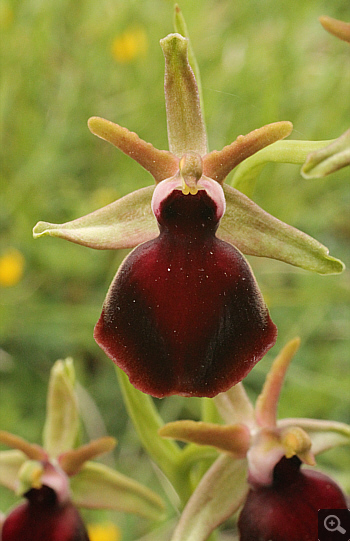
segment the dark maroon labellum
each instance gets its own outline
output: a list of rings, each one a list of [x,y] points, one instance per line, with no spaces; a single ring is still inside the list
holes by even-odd
[[[345,497],[336,483],[327,476],[319,472],[308,469],[300,469],[301,462],[296,456],[289,459],[284,458],[275,466],[273,484],[268,487],[261,487],[250,490],[238,521],[238,525],[240,533],[240,541],[316,541],[318,537],[318,509],[347,509]]]
[[[40,489],[31,489],[26,495],[27,501],[17,507],[9,514],[4,523],[2,533],[2,541],[90,541],[87,532],[80,516],[77,510],[71,502],[61,505],[57,502],[57,498],[53,489],[44,486]]]
[[[215,202],[202,189],[195,195],[185,195],[179,190],[174,190],[162,203],[159,221],[160,235],[155,239],[138,246],[124,261],[111,286],[95,331],[95,339],[113,361],[126,372],[134,386],[144,392],[157,397],[175,394],[186,396],[214,396],[242,380],[275,342],[277,331],[271,320],[249,265],[238,249],[214,236],[218,225]]]

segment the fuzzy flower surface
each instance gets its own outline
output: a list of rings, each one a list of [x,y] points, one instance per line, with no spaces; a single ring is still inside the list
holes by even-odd
[[[205,541],[212,531],[243,506],[238,523],[242,541],[310,541],[316,539],[317,529],[317,511],[321,508],[347,508],[345,496],[335,482],[322,473],[300,466],[305,464],[312,467],[315,463],[315,455],[339,445],[350,444],[350,426],[343,423],[301,418],[290,418],[277,420],[277,410],[278,400],[287,368],[299,345],[299,339],[294,339],[285,346],[275,360],[254,409],[241,383],[215,398],[216,405],[227,424],[221,425],[212,423],[189,421],[176,421],[163,426],[158,432],[161,436],[195,444],[215,447],[221,453],[201,480],[187,503],[171,541]]]
[[[295,455],[290,458],[283,457],[274,468],[272,483],[268,486],[257,486],[250,489],[238,520],[238,526],[240,533],[240,541],[315,541],[318,536],[318,509],[347,509],[347,504],[345,496],[337,484],[329,477],[320,472],[305,468],[301,469],[301,460]]]
[[[0,483],[26,499],[10,511],[4,521],[2,532],[2,541],[89,541],[89,536],[77,508],[112,509],[133,513],[152,519],[160,519],[163,514],[163,502],[154,492],[101,463],[90,460],[115,448],[116,440],[110,437],[103,437],[76,448],[74,446],[78,435],[79,425],[78,404],[74,389],[74,371],[71,358],[65,361],[57,361],[52,368],[47,401],[47,414],[43,435],[44,447],[30,443],[19,437],[4,431],[0,431],[0,442],[14,449],[10,451],[0,451]]]
[[[267,125],[243,136],[221,150],[209,152],[196,79],[188,61],[188,40],[179,34],[171,34],[161,41],[165,59],[165,90],[169,151],[156,149],[125,128],[98,117],[89,119],[89,128],[94,134],[111,143],[135,160],[153,176],[156,184],[136,191],[93,213],[63,225],[40,222],[34,227],[34,237],[57,236],[76,243],[98,249],[134,248],[121,265],[109,289],[94,335],[97,342],[106,353],[127,375],[136,388],[155,397],[174,395],[212,397],[240,382],[275,343],[277,332],[250,267],[242,253],[273,258],[323,274],[342,272],[343,266],[340,261],[328,255],[328,250],[309,236],[281,222],[264,211],[240,192],[223,182],[235,166],[267,146],[289,135],[292,129],[291,122],[279,122]]]

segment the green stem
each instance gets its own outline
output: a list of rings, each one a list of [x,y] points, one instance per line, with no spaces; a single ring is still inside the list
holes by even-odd
[[[218,537],[218,533],[215,529],[215,531],[213,531],[207,539],[207,541],[217,541]]]
[[[133,423],[142,444],[147,453],[156,463],[172,484],[177,492],[183,504],[185,504],[192,493],[190,479],[188,473],[188,468],[184,469],[182,465],[182,452],[179,446],[173,441],[162,438],[158,435],[158,430],[165,424],[159,414],[151,397],[134,388],[130,382],[126,374],[118,368],[115,368],[121,389],[124,402],[129,415]]]
[[[219,416],[217,408],[213,399],[211,398],[202,398],[201,401],[201,421],[209,423],[220,423],[221,421],[221,417]]]

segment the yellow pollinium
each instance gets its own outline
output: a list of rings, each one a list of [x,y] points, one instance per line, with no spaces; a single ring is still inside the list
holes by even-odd
[[[199,154],[191,152],[184,155],[182,157],[179,164],[179,168],[181,179],[181,185],[182,193],[185,195],[191,194],[192,195],[196,195],[199,189],[198,182],[202,176],[203,169],[202,164],[202,160]]]
[[[309,465],[315,465],[315,460],[313,454],[311,450],[312,443],[309,436],[304,430],[299,427],[291,427],[293,428],[288,428],[285,432],[281,434],[281,442],[285,450],[285,457],[290,458],[295,455],[296,455],[304,462]]]
[[[42,487],[42,483],[41,479],[44,472],[44,468],[42,463],[38,461],[34,460],[29,460],[24,462],[19,471],[18,478],[18,484],[16,492],[18,495],[22,495],[32,488],[39,489]]]

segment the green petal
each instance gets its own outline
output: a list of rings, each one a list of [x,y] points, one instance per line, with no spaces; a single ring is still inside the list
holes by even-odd
[[[80,470],[85,462],[102,454],[112,451],[115,447],[117,442],[116,442],[115,438],[106,436],[90,441],[90,442],[75,449],[71,449],[60,455],[58,460],[61,467],[68,476],[76,475]]]
[[[137,482],[102,464],[86,462],[78,474],[71,479],[71,488],[73,496],[73,502],[78,506],[97,509],[112,509],[130,513],[134,513],[150,519],[159,520],[164,518],[164,504],[161,498],[149,489],[145,487]]]
[[[312,442],[312,451],[315,455],[341,445],[350,445],[350,426],[344,423],[332,421],[318,420],[303,418],[289,418],[287,419],[279,420],[276,425],[280,428],[295,426],[301,427],[309,436]]]
[[[156,221],[151,209],[151,202],[154,186],[150,186],[136,191],[100,209],[85,216],[64,224],[53,224],[45,222],[39,222],[33,229],[34,238],[39,238],[46,235],[62,238],[78,244],[96,249],[109,249],[132,248],[141,243],[156,237],[159,232]]]
[[[25,454],[28,459],[41,461],[47,459],[47,455],[43,448],[36,444],[29,443],[24,439],[18,436],[5,431],[0,430],[0,442]]]
[[[171,152],[180,158],[187,152],[194,151],[202,156],[207,153],[207,141],[205,128],[200,107],[200,102],[197,84],[192,70],[188,62],[187,54],[188,48],[188,40],[179,34],[171,34],[160,41],[165,59],[165,95],[168,133],[169,147]]]
[[[276,426],[277,413],[279,397],[281,392],[287,370],[289,365],[300,345],[300,338],[295,338],[286,344],[277,357],[275,358],[270,370],[266,377],[263,388],[257,399],[255,408],[256,418],[259,426],[272,428]]]
[[[344,266],[341,261],[330,256],[327,248],[311,237],[300,231],[282,222],[266,212],[243,194],[224,183],[224,191],[227,205],[225,214],[221,220],[218,232],[218,237],[232,244],[245,254],[271,258],[276,259],[301,268],[321,274],[336,274],[343,271]]]
[[[307,179],[312,178],[320,178],[332,173],[346,166],[350,165],[350,129],[349,129],[337,139],[325,147],[309,154],[301,170],[302,176]]]
[[[328,16],[323,16],[319,18],[319,19],[323,27],[329,32],[340,39],[341,39],[350,43],[350,24],[343,21],[332,18]]]
[[[74,371],[72,359],[69,358],[64,361],[60,360],[56,362],[51,370],[47,400],[47,409],[46,418],[43,435],[44,447],[50,457],[54,458],[63,453],[73,448],[77,435],[79,427],[79,416],[77,400],[74,389]]]
[[[143,167],[152,174],[156,182],[159,182],[174,175],[178,168],[178,161],[175,156],[168,151],[155,149],[151,144],[140,139],[136,133],[130,131],[125,128],[99,117],[91,117],[88,122],[88,127],[93,134],[111,143],[136,161]]]
[[[171,540],[172,541],[205,541],[214,529],[221,524],[237,510],[243,502],[248,490],[248,486],[246,481],[247,473],[247,464],[245,459],[241,460],[235,460],[231,457],[227,455],[222,455],[215,462],[203,477],[186,506]]]
[[[224,148],[220,151],[212,151],[203,158],[203,168],[204,174],[222,184],[226,177],[232,170],[236,166],[265,147],[270,145],[277,141],[286,137],[291,133],[293,126],[291,122],[286,121],[282,121],[266,125],[249,133],[245,136],[241,135],[232,143]]]
[[[27,459],[27,458],[23,452],[16,450],[9,451],[0,451],[0,484],[6,487],[11,490],[16,491],[18,480],[18,473],[23,464]]]
[[[215,447],[221,452],[225,452],[240,458],[245,457],[249,448],[250,440],[250,433],[248,428],[244,424],[230,425],[220,425],[212,423],[199,422],[188,420],[171,422],[167,424],[159,430],[159,435],[163,437],[175,439],[190,443],[195,443],[199,445],[207,445]]]

